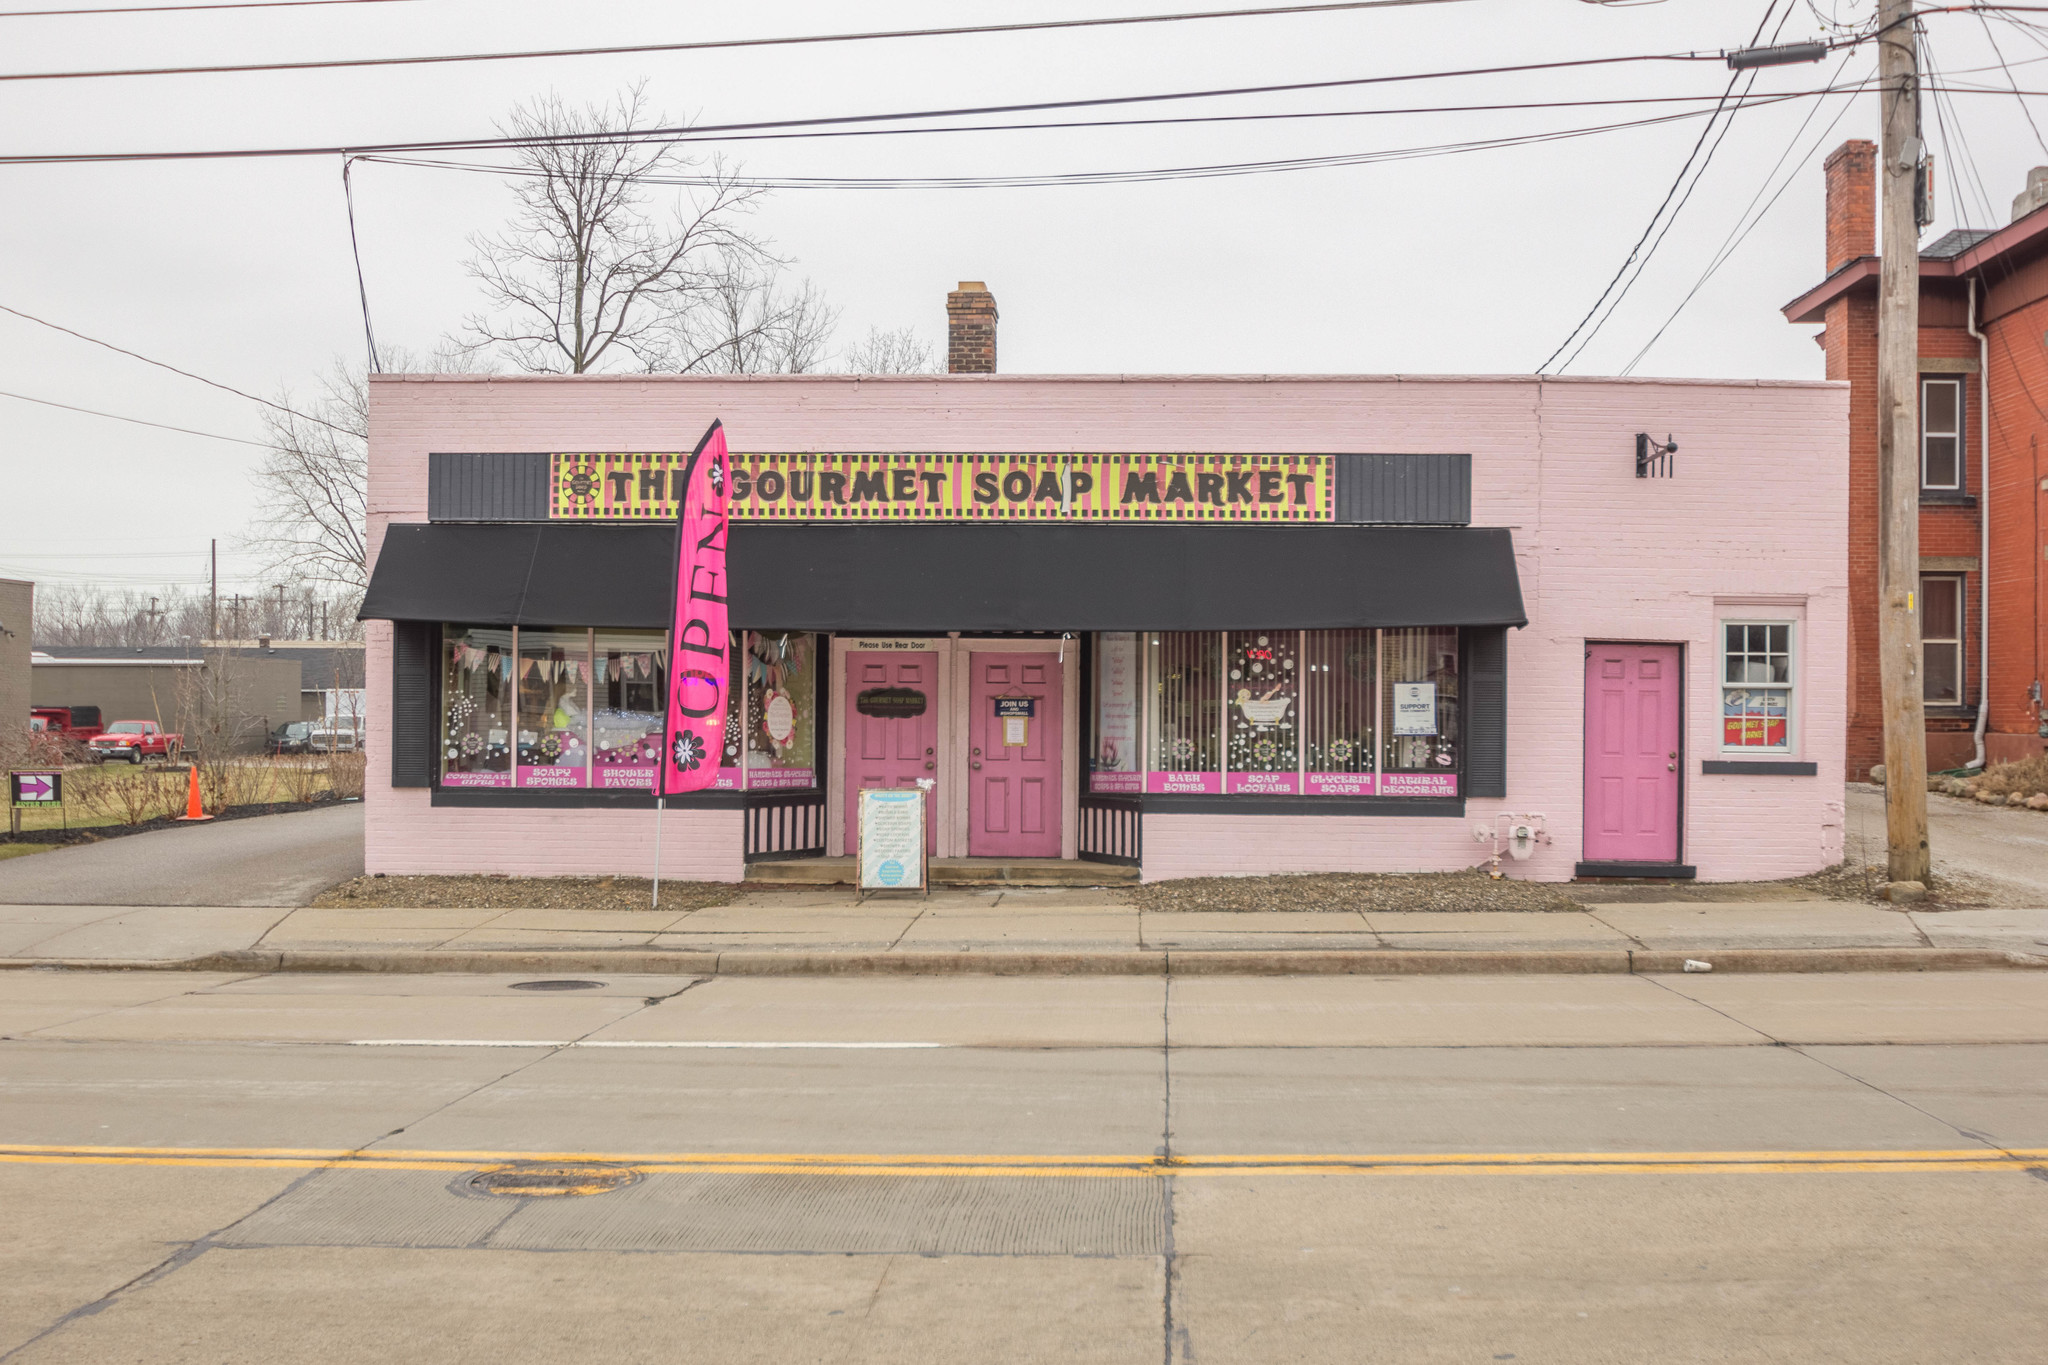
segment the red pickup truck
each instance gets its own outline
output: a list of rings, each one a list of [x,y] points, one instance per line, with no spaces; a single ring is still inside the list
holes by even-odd
[[[182,747],[182,735],[164,732],[154,721],[125,720],[112,723],[89,741],[89,750],[96,761],[103,762],[119,758],[139,765],[148,758],[177,759]]]

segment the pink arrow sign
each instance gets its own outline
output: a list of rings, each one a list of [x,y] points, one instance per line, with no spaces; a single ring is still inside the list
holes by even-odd
[[[57,780],[54,774],[18,774],[17,779],[19,786],[18,801],[50,801],[55,799]]]

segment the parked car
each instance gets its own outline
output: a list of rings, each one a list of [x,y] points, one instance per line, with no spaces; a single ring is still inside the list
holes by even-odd
[[[275,728],[268,737],[267,750],[271,755],[301,754],[310,752],[314,726],[312,722],[300,721],[282,724]]]
[[[139,765],[149,758],[176,759],[182,748],[182,735],[164,732],[154,721],[124,720],[115,722],[90,740],[89,749],[95,760],[103,763],[112,759],[121,759]]]
[[[324,753],[353,752],[361,746],[362,736],[358,730],[349,727],[315,726],[312,731],[309,742],[311,751]]]
[[[31,733],[81,744],[86,743],[103,731],[102,714],[98,706],[32,706],[30,725]]]

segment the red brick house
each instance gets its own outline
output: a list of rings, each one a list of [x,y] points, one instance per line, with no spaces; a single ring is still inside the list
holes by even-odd
[[[1969,765],[1981,733],[1986,761],[2006,761],[2048,752],[2048,711],[2041,698],[2048,669],[2048,546],[2042,521],[2048,496],[2048,210],[2048,167],[2033,171],[2005,228],[1952,230],[1920,251],[1920,595],[1929,768],[1935,770]],[[1879,489],[1877,398],[1876,148],[1856,139],[1840,146],[1826,161],[1826,279],[1782,309],[1789,322],[1821,324],[1827,379],[1851,382],[1847,777],[1862,781],[1882,758],[1882,715],[1877,657]]]

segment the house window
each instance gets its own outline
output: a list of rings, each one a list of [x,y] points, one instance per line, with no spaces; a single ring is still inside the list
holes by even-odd
[[[1788,622],[1723,622],[1723,749],[1738,751],[1790,751],[1790,723],[1794,683],[1791,653],[1792,624]]]
[[[1953,576],[1924,576],[1920,578],[1919,616],[1922,650],[1923,701],[1930,704],[1962,705],[1964,615],[1961,577]]]
[[[1921,379],[1921,444],[1922,488],[1936,490],[1960,490],[1962,486],[1963,414],[1962,381],[1954,378]]]

